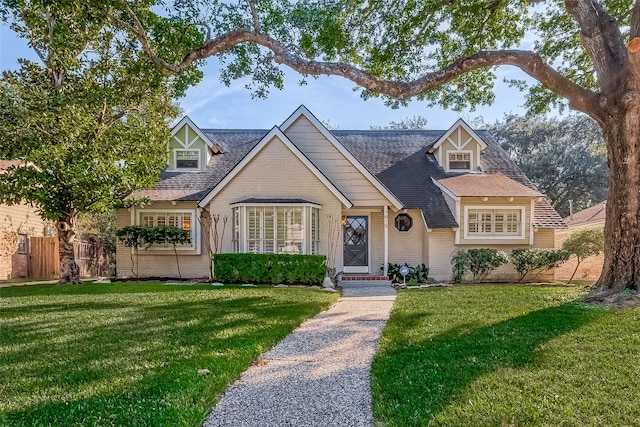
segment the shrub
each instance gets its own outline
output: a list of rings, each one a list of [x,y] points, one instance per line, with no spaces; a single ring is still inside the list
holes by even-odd
[[[408,281],[415,280],[415,283],[429,283],[430,280],[428,276],[429,274],[429,268],[423,263],[415,267],[411,267],[406,263],[402,264],[390,263],[388,265],[388,276],[393,283],[399,283],[404,280]],[[400,268],[404,266],[409,267],[409,272],[404,279],[400,272]],[[383,267],[380,267],[380,270],[383,270]]]
[[[224,253],[216,254],[213,258],[215,279],[222,282],[231,283],[261,283],[276,284],[283,283],[288,284],[321,285],[326,273],[326,257],[318,255],[266,254],[234,253],[235,254]]]
[[[453,266],[452,271],[452,280],[457,283],[462,282],[467,273],[472,273],[472,283],[481,281],[492,271],[496,268],[509,262],[507,255],[503,252],[493,249],[484,248],[480,249],[458,250],[453,254],[451,262]]]
[[[179,262],[177,251],[177,246],[190,243],[187,232],[181,228],[170,226],[127,226],[116,231],[116,235],[122,244],[134,250],[137,260],[139,248],[143,246],[148,249],[155,245],[171,245],[173,249],[178,270],[179,277],[181,277]],[[133,256],[131,256],[132,264],[132,274],[133,272]],[[138,276],[137,267],[137,261],[135,275]]]
[[[576,273],[579,266],[584,259],[589,257],[598,255],[604,251],[604,232],[602,228],[588,228],[573,232],[569,236],[563,243],[562,248],[570,254],[576,256],[577,262],[576,266],[568,282],[570,283]]]
[[[514,249],[511,254],[511,258],[514,265],[519,274],[519,281],[523,282],[525,277],[531,273],[536,272],[534,279],[543,271],[558,267],[562,263],[569,259],[569,254],[566,250],[560,249],[522,248],[520,249]]]

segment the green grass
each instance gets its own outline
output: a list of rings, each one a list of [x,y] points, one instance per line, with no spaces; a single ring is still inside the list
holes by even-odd
[[[63,285],[37,285],[0,289],[0,426],[198,426],[229,384],[239,376],[257,357],[284,337],[304,320],[328,307],[339,295],[302,289],[244,288],[212,288],[208,286],[176,286],[146,283]],[[210,376],[198,376],[196,371],[201,368],[210,369]]]
[[[585,305],[577,300],[583,293],[577,288],[563,287],[480,286],[430,289],[400,292],[391,318],[384,332],[372,369],[374,412],[378,426],[636,426],[640,425],[640,370],[640,307],[620,311],[598,306]]]

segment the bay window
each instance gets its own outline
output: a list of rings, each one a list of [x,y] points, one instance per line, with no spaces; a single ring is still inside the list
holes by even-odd
[[[261,253],[315,254],[319,253],[320,231],[320,221],[319,208],[314,205],[300,205],[296,206],[276,205],[243,205],[233,207],[232,213],[233,229],[232,243],[234,251],[238,252]]]

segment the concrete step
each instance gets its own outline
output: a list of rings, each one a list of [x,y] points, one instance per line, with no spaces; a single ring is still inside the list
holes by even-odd
[[[354,288],[375,287],[390,287],[392,282],[389,280],[340,280],[338,284],[343,288]]]

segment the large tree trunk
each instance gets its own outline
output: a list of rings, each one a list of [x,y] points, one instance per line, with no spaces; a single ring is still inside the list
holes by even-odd
[[[626,289],[640,290],[640,226],[639,222],[640,210],[640,98],[627,104],[623,112],[613,110],[606,121],[602,125],[604,137],[607,144],[610,172],[609,194],[606,209],[604,265],[602,274],[598,282],[601,289],[610,293],[618,293]]]
[[[71,215],[66,215],[58,220],[57,224],[57,228],[59,244],[60,274],[60,283],[80,284],[79,268],[75,261],[74,247],[75,235],[75,215]]]

